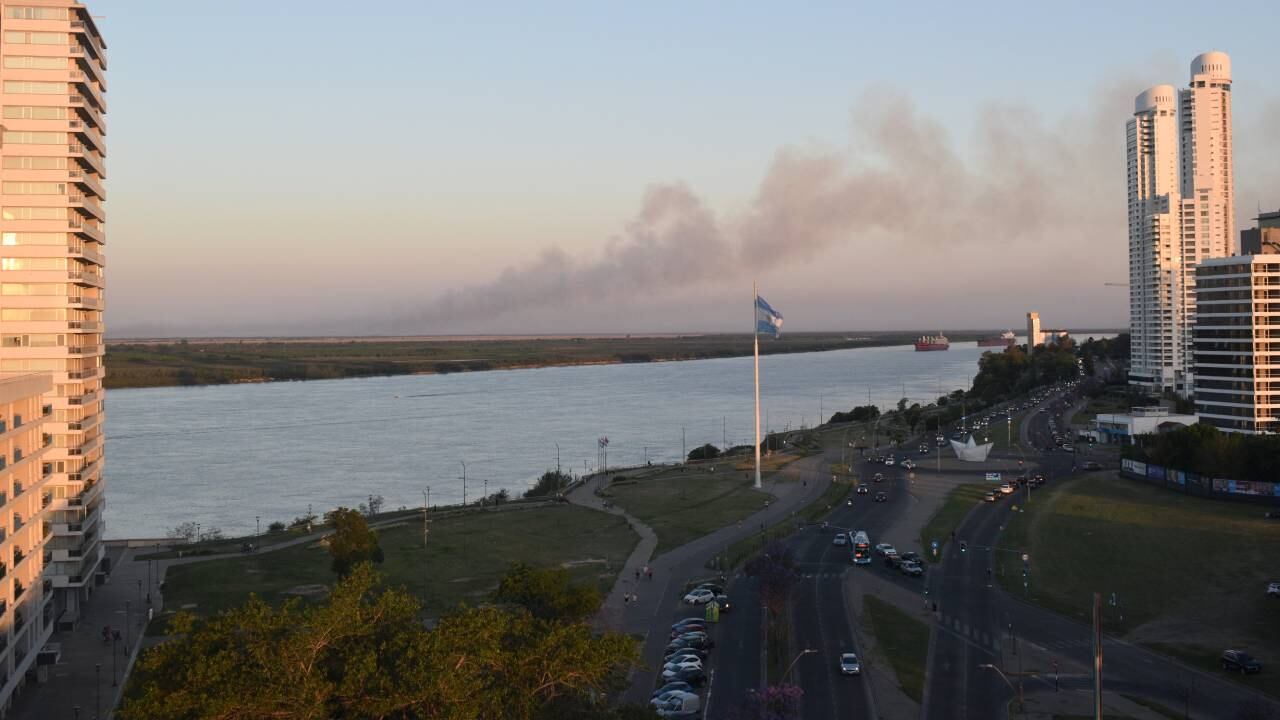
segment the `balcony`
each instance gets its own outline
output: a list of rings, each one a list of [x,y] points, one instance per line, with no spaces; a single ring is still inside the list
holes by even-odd
[[[102,156],[94,151],[92,148],[87,148],[82,144],[74,143],[68,145],[68,153],[73,157],[84,159],[99,176],[105,176],[105,167]]]
[[[90,212],[96,219],[100,221],[105,219],[105,212],[101,206],[93,199],[88,196],[78,193],[68,193],[67,198],[70,205],[81,207]]]
[[[71,181],[82,184],[92,190],[94,195],[105,200],[105,188],[100,184],[95,176],[78,168],[68,169],[68,176]]]
[[[79,295],[71,295],[67,300],[70,305],[82,307],[86,309],[101,309],[102,303],[100,299],[94,297]],[[81,404],[74,397],[68,401],[76,405]]]

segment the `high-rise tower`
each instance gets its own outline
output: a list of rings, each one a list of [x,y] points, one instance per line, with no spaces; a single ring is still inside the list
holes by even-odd
[[[1183,343],[1174,306],[1182,273],[1179,233],[1178,132],[1175,88],[1170,85],[1160,85],[1141,93],[1135,100],[1134,117],[1127,122],[1128,230],[1129,242],[1131,362],[1130,382],[1154,393],[1174,389],[1177,372],[1183,365]]]
[[[1235,250],[1234,225],[1230,58],[1223,52],[1208,52],[1194,58],[1189,86],[1175,93],[1170,85],[1157,86],[1137,96],[1134,118],[1128,122],[1128,211],[1130,270],[1130,325],[1132,345],[1130,383],[1155,394],[1171,391],[1186,395],[1194,388],[1192,328],[1195,321],[1195,267],[1206,259],[1230,256]]]
[[[42,500],[43,523],[51,534],[45,547],[49,560],[45,573],[56,596],[50,615],[65,623],[77,620],[102,559],[103,378],[104,226],[105,44],[86,6],[74,0],[0,0],[0,100],[2,133],[0,137],[0,373],[48,373],[53,380],[44,432],[50,435],[50,446],[41,459],[41,476],[47,479]],[[0,527],[9,524],[8,512],[0,515]]]
[[[1233,149],[1231,115],[1231,60],[1225,53],[1213,51],[1199,55],[1191,62],[1189,86],[1179,92],[1179,172],[1181,197],[1182,271],[1178,288],[1177,310],[1181,313],[1180,326],[1188,329],[1181,334],[1181,352],[1187,363],[1177,388],[1188,395],[1193,381],[1191,370],[1192,334],[1189,329],[1195,321],[1195,266],[1206,259],[1228,257],[1237,250],[1234,221]]]

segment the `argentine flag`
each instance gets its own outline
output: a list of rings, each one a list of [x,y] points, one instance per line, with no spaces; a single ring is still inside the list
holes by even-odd
[[[761,297],[757,294],[755,303],[756,313],[756,334],[769,334],[776,338],[780,335],[780,331],[783,323],[783,316],[773,308]]]

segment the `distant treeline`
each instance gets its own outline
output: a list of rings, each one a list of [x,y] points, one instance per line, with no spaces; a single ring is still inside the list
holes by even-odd
[[[661,336],[657,337],[588,337],[548,339],[528,338],[457,340],[256,341],[143,343],[108,343],[106,360],[108,388],[198,385],[480,371],[509,368],[610,363],[635,363],[732,357],[752,354],[751,334]],[[764,355],[904,344],[913,342],[918,333],[896,332],[870,333],[787,333],[777,340],[761,341],[760,350]],[[982,333],[952,333],[954,341],[972,340]]]

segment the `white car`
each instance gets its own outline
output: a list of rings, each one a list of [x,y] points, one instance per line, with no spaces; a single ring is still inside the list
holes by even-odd
[[[679,690],[673,690],[661,694],[651,700],[651,705],[656,707],[669,705],[671,700],[679,700],[683,701],[686,697],[698,697],[695,693]]]
[[[1267,592],[1266,590],[1267,596],[1280,597],[1280,582],[1271,582],[1267,587]]]
[[[892,466],[896,463],[895,462],[894,458],[891,456],[887,458],[886,459],[884,463],[887,466]]]
[[[859,675],[861,671],[861,665],[855,653],[843,653],[840,658],[840,673],[846,675]]]
[[[903,460],[900,464],[901,467],[905,469],[912,470],[916,467],[915,463],[908,459],[907,460]]]
[[[664,671],[670,671],[681,672],[694,669],[703,669],[701,661],[695,658],[684,658],[677,661],[670,662],[664,665]]]
[[[841,533],[834,536],[832,544],[836,546],[845,546],[847,543],[847,537]]]
[[[1002,483],[999,489],[1002,494],[1012,494],[1015,490],[1011,483],[1006,482]]]
[[[896,556],[897,554],[896,548],[892,545],[883,543],[875,545],[875,554],[887,557]]]
[[[695,605],[703,605],[715,600],[715,593],[707,589],[695,589],[684,596],[683,600],[686,604]]]

